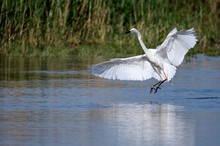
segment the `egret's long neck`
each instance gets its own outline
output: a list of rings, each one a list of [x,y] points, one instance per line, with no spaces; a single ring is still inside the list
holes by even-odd
[[[140,44],[146,55],[149,55],[150,52],[145,45],[142,40],[142,36],[141,36],[140,32],[137,32],[138,39]]]

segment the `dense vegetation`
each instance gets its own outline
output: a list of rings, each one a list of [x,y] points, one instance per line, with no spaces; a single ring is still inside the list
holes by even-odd
[[[64,55],[97,56],[123,56],[129,54],[137,54],[142,52],[134,35],[121,35],[124,31],[128,30],[132,27],[138,28],[143,35],[146,45],[150,47],[155,47],[161,43],[171,29],[175,27],[181,29],[194,27],[198,33],[199,42],[196,48],[192,49],[191,53],[205,53],[211,55],[220,55],[219,47],[220,43],[220,0],[129,0],[110,0],[108,1],[102,0],[24,0],[0,0],[0,55],[38,55],[45,56],[56,55]]]

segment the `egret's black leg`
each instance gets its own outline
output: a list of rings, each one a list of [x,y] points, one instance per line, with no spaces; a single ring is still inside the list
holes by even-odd
[[[150,92],[151,94],[153,91],[154,89],[156,92],[157,88],[156,86],[160,84],[161,84],[162,81],[160,81],[158,82],[151,87]]]
[[[162,82],[163,81],[160,81],[158,82],[151,87],[154,87]]]
[[[152,93],[154,89],[154,94],[155,93],[157,93],[157,90],[162,88],[159,87],[168,79],[164,79],[166,80],[160,81],[152,86],[150,90],[150,93]]]
[[[154,93],[157,93],[157,90],[162,88],[159,87],[168,79],[164,79],[166,80],[161,81],[156,88]]]

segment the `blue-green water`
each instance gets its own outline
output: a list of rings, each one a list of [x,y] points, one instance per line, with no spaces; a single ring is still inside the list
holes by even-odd
[[[202,146],[211,145],[219,145],[220,141],[219,137],[220,133],[220,57],[207,57],[202,55],[198,55],[186,63],[186,61],[178,68],[177,73],[171,84],[166,82],[156,94],[149,94],[150,86],[156,82],[156,80],[150,80],[142,82],[122,81],[115,81],[102,79],[91,76],[87,71],[87,67],[91,64],[99,62],[102,60],[86,59],[86,60],[70,58],[56,59],[37,59],[1,58],[0,67],[0,145],[65,145],[88,146],[117,145],[121,146],[152,145],[172,145],[177,146],[185,145],[189,146],[194,145]]]

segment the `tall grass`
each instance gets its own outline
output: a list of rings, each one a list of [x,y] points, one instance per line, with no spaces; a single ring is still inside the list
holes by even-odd
[[[38,0],[34,1],[28,0],[1,0],[0,5],[0,54],[7,55],[13,53],[24,55],[33,54],[36,52],[42,52],[50,50],[53,52],[53,48],[66,48],[64,52],[71,52],[75,54],[79,54],[89,48],[84,46],[94,44],[99,45],[109,44],[115,53],[138,53],[140,49],[130,49],[138,45],[134,41],[135,37],[121,35],[121,33],[133,27],[138,28],[142,33],[145,39],[147,46],[154,47],[162,42],[162,41],[170,30],[175,27],[181,29],[194,27],[198,33],[199,41],[198,47],[191,53],[209,53],[212,55],[219,55],[220,31],[220,9],[218,9],[220,5],[220,0],[214,0],[207,1],[201,0],[115,0],[111,0],[107,1],[103,0]],[[93,46],[93,51],[87,50],[88,53],[93,53],[97,55],[105,55],[105,51],[96,50]],[[117,45],[118,49],[114,49]]]

